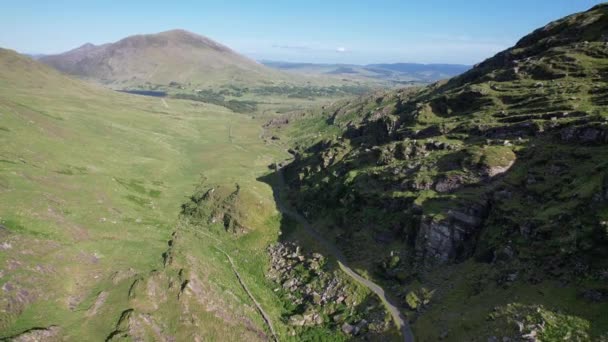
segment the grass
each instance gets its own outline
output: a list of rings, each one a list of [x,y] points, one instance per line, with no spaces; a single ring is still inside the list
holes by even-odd
[[[499,276],[498,272],[491,269],[491,265],[469,261],[460,265],[452,266],[452,270],[438,268],[431,273],[426,280],[435,286],[436,295],[416,321],[413,327],[417,333],[417,340],[422,341],[436,341],[442,333],[446,332],[448,340],[468,340],[481,335],[513,338],[518,336],[517,321],[527,324],[546,322],[545,329],[540,336],[541,340],[558,341],[570,339],[589,340],[600,340],[605,337],[606,313],[606,306],[601,303],[581,302],[579,292],[583,289],[601,286],[601,282],[589,280],[576,281],[576,286],[561,286],[555,281],[546,281],[533,285],[519,280],[508,286],[501,286],[493,280],[485,280],[489,274],[491,279]]]
[[[13,336],[34,327],[58,326],[62,337],[69,340],[120,338],[131,332],[144,339],[155,340],[166,334],[181,340],[199,339],[214,341],[245,339],[258,340],[269,334],[262,319],[238,282],[225,256],[214,247],[220,247],[231,255],[242,278],[270,317],[281,340],[296,340],[295,330],[282,320],[285,313],[284,304],[265,274],[269,266],[266,247],[280,237],[281,219],[277,211],[270,186],[257,180],[268,172],[268,164],[289,157],[279,145],[264,143],[261,125],[278,110],[315,105],[328,98],[299,99],[268,95],[259,105],[257,112],[235,113],[227,108],[203,102],[168,98],[162,99],[115,92],[69,79],[43,66],[5,50],[0,50],[0,223],[0,236],[7,245],[0,257],[0,286],[9,290],[0,292],[0,338]],[[209,186],[233,189],[237,183],[241,190],[227,205],[236,207],[228,212],[248,229],[245,234],[226,232],[222,223],[194,227],[178,219],[181,207],[201,182]],[[329,336],[344,338],[338,330],[310,329],[301,331],[311,340]],[[368,292],[352,284],[356,298],[364,298]]]
[[[2,294],[3,309],[7,311],[0,316],[0,337],[10,336],[33,327],[60,326],[69,339],[93,338],[102,340],[112,331],[121,313],[132,305],[127,296],[134,277],[147,277],[151,270],[162,269],[162,255],[174,230],[180,207],[201,176],[216,184],[241,184],[251,195],[251,200],[264,209],[254,221],[255,230],[241,246],[254,248],[257,261],[265,258],[264,245],[277,236],[277,227],[266,224],[274,209],[270,187],[256,180],[273,160],[285,158],[285,153],[259,139],[261,121],[248,118],[218,106],[188,101],[167,99],[168,109],[158,99],[122,94],[73,81],[43,67],[2,51],[0,79],[0,154],[5,161],[0,169],[0,222],[8,233],[3,239],[12,246],[0,255],[0,286],[9,285],[17,291],[27,290],[28,296],[19,298],[12,292]],[[231,291],[243,302],[248,301],[234,284],[234,276],[221,258],[197,239],[187,249],[200,263],[195,267],[215,270],[219,298],[224,300]],[[224,321],[207,317],[211,339],[220,339],[224,336],[238,336],[246,328],[225,326]],[[101,291],[108,291],[108,297],[96,315],[88,318],[85,314]],[[242,315],[253,320],[256,326],[262,326],[253,310]],[[115,284],[111,279],[117,273],[133,274]],[[178,312],[164,312],[165,318],[178,320]],[[265,292],[263,282],[252,286],[257,293]],[[264,263],[256,263],[255,274],[262,275]],[[263,302],[270,308],[278,306],[268,299]],[[30,71],[16,72],[23,63]],[[244,258],[234,257],[245,265]]]

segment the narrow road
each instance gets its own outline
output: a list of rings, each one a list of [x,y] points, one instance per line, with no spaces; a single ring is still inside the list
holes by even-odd
[[[390,313],[396,326],[400,330],[405,342],[414,342],[414,337],[410,327],[400,310],[387,297],[384,290],[380,286],[369,280],[362,277],[358,274],[346,264],[346,259],[338,248],[320,234],[308,221],[302,214],[288,207],[281,198],[280,191],[274,191],[276,206],[282,214],[289,216],[301,224],[308,233],[325,247],[337,259],[339,266],[343,271],[357,282],[368,288],[380,298],[384,305]],[[279,176],[279,184],[281,189],[286,189],[282,170],[275,163]]]
[[[163,105],[165,108],[169,108],[169,106],[164,98],[161,98],[161,101]]]

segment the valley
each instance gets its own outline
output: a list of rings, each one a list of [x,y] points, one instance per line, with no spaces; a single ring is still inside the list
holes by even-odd
[[[182,29],[130,36],[112,43],[85,44],[68,52],[31,57],[0,47],[0,341],[420,341],[608,341],[608,333],[608,53],[608,3],[551,22],[521,38],[515,45],[475,65],[398,63],[384,64],[257,62],[209,38]],[[348,49],[340,47],[333,53],[346,54]]]
[[[272,323],[282,341],[293,328],[284,322],[282,309],[264,274],[268,266],[266,247],[280,236],[279,213],[274,204],[271,187],[256,180],[268,172],[268,166],[290,156],[267,138],[261,139],[262,124],[268,119],[262,112],[258,118],[205,102],[159,97],[124,94],[70,79],[48,68],[8,50],[2,50],[1,100],[2,108],[2,188],[1,203],[2,246],[3,312],[1,321],[3,337],[20,336],[27,339],[48,334],[58,339],[77,339],[84,336],[114,339],[126,336],[163,340],[175,335],[180,338],[218,339],[222,336],[248,336],[249,340],[266,339],[273,335],[265,320]],[[199,186],[231,187],[236,184],[243,189],[239,203],[247,233],[231,234],[222,228],[207,230],[180,217],[180,207]],[[351,290],[358,299],[369,296],[366,290],[353,284]],[[190,312],[192,323],[182,323],[177,319],[183,311]],[[266,311],[267,319],[254,309],[258,305]]]

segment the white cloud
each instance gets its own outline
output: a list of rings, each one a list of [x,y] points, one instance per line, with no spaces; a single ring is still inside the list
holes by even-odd
[[[347,52],[347,49],[344,47],[338,47],[337,49],[336,47],[336,52],[341,53]]]

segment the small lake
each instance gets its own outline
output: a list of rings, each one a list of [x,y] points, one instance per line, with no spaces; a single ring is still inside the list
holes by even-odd
[[[142,90],[119,90],[117,91],[131,94],[147,96],[158,97],[166,97],[167,93],[163,91]]]

